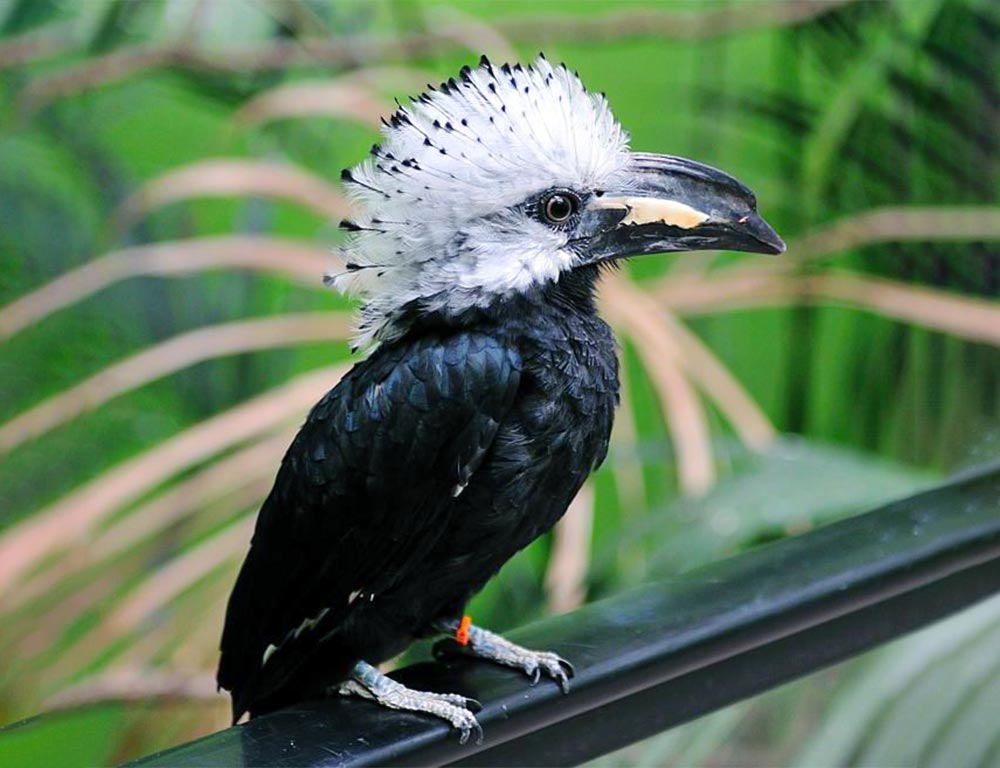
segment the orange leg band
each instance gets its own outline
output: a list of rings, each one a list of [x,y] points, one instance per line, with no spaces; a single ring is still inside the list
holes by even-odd
[[[472,621],[470,615],[464,615],[461,620],[460,624],[455,634],[455,638],[459,645],[463,646],[467,646],[469,642],[469,631]]]

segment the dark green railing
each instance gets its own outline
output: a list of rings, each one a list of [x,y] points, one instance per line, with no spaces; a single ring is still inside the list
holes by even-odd
[[[565,696],[549,681],[530,688],[524,676],[485,663],[466,660],[415,665],[393,675],[414,688],[464,693],[483,701],[484,743],[460,745],[456,734],[431,718],[384,710],[364,701],[335,699],[281,711],[132,763],[136,766],[198,766],[571,765],[605,753],[856,654],[958,610],[1000,590],[1000,465],[975,471],[938,488],[865,514],[760,548],[665,583],[651,584],[509,634],[527,646],[555,649],[575,664],[577,673],[571,694]]]

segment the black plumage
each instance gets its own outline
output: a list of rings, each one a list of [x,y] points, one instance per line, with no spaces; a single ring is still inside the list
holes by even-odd
[[[228,604],[218,682],[232,692],[234,719],[247,710],[254,715],[319,695],[345,678],[356,660],[377,664],[401,652],[414,638],[432,633],[434,622],[459,618],[467,601],[510,557],[556,524],[587,476],[605,457],[618,393],[617,364],[612,333],[596,313],[593,294],[599,267],[592,265],[571,271],[558,280],[453,316],[410,306],[405,333],[361,362],[315,406],[285,456],[273,488],[259,514],[253,543]]]
[[[470,654],[567,687],[573,667],[553,653],[522,648],[483,628],[457,624],[467,601],[512,555],[555,525],[584,481],[606,454],[618,392],[617,364],[612,333],[597,314],[593,294],[601,267],[628,257],[707,248],[780,254],[785,244],[758,213],[752,190],[721,171],[684,158],[631,152],[604,99],[587,94],[578,78],[540,58],[533,67],[494,70],[486,61],[392,115],[373,160],[345,173],[342,180],[358,194],[359,210],[346,227],[345,271],[327,277],[327,284],[364,296],[357,344],[380,342],[312,411],[282,463],[274,486],[260,512],[253,543],[228,604],[218,682],[233,694],[233,717],[264,712],[336,689],[390,707],[440,716],[467,737],[480,729],[464,696],[407,690],[375,668],[420,636],[461,628]]]

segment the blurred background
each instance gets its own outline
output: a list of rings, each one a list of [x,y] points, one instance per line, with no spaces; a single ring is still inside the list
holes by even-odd
[[[394,103],[487,54],[496,61],[533,58],[539,50],[577,70],[591,90],[605,92],[637,149],[682,154],[724,168],[755,188],[763,212],[790,244],[783,257],[704,253],[638,261],[604,283],[601,302],[621,341],[624,388],[611,453],[557,530],[514,559],[471,607],[479,623],[500,630],[856,513],[1000,454],[1000,203],[1000,4],[987,0],[645,2],[412,2],[400,0],[179,0],[171,2],[0,0],[0,724],[49,711],[44,721],[0,735],[0,764],[91,765],[119,762],[227,725],[228,699],[216,694],[213,677],[224,602],[281,455],[306,410],[350,366],[351,303],[322,287],[321,273],[337,266],[338,220],[348,213],[338,173],[363,158]],[[994,600],[877,651],[602,759],[599,765],[898,765],[987,766],[1000,764],[1000,601]]]

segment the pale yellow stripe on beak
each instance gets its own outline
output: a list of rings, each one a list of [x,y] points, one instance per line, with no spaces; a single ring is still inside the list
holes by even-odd
[[[667,199],[644,197],[605,197],[595,200],[594,204],[601,208],[626,208],[629,214],[619,224],[641,224],[660,223],[684,229],[690,229],[706,221],[709,215],[679,201]]]

